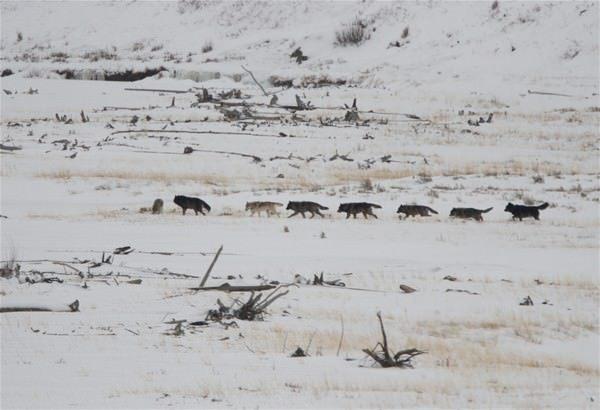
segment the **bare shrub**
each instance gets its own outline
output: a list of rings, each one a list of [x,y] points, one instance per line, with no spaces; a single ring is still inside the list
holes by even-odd
[[[408,37],[409,35],[409,28],[407,25],[403,31],[401,35],[401,38],[404,39]]]
[[[203,45],[201,49],[202,53],[207,53],[213,50],[213,45],[211,41],[208,41]]]
[[[115,52],[103,49],[98,49],[100,50],[95,50],[87,52],[83,54],[82,58],[89,60],[92,62],[96,62],[102,60],[116,60],[117,56]]]
[[[544,182],[544,177],[541,175],[536,175],[532,177],[534,183],[539,184],[543,184]]]
[[[203,3],[206,3],[202,0],[178,0],[177,10],[180,14],[184,14],[188,12],[194,12],[202,8],[203,7]]]
[[[144,43],[142,42],[134,42],[132,46],[132,51],[136,52],[137,51],[142,51],[145,47]]]
[[[0,267],[0,278],[10,279],[14,276],[19,277],[20,269],[20,265],[16,261],[16,250],[13,248],[9,255],[6,261],[3,261]]]
[[[494,11],[498,9],[499,5],[499,4],[498,0],[496,0],[492,3],[491,8],[491,10]]]
[[[23,40],[23,34],[21,32],[17,32],[17,40],[15,41],[20,42]]]
[[[354,21],[347,25],[343,28],[335,33],[336,39],[335,44],[340,46],[359,45],[370,38],[366,32],[366,25],[361,19],[357,18]]]
[[[68,57],[69,57],[67,53],[63,52],[52,52],[49,56],[53,61],[54,62],[62,62],[66,61]]]
[[[373,184],[370,178],[366,178],[361,182],[360,187],[361,191],[370,192],[372,192],[374,188]]]

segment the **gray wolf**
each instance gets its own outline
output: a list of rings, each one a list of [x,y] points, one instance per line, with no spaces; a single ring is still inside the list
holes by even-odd
[[[252,202],[247,202],[246,205],[245,210],[251,212],[251,216],[254,216],[256,212],[260,216],[261,211],[265,211],[268,217],[275,214],[279,215],[277,208],[283,206],[283,203],[264,201],[256,201]]]
[[[161,214],[163,209],[164,203],[162,199],[158,198],[153,202],[152,209],[152,214]]]
[[[328,208],[321,205],[317,203],[308,201],[289,201],[286,210],[290,210],[295,211],[288,217],[292,217],[300,213],[304,219],[306,211],[307,212],[311,213],[311,218],[313,218],[315,214],[322,216],[320,217],[325,217],[319,210],[328,210]]]
[[[345,219],[348,219],[352,214],[355,219],[358,213],[362,213],[365,219],[368,219],[368,215],[374,216],[377,220],[377,216],[373,213],[372,208],[382,208],[380,205],[363,202],[358,202],[356,203],[344,203],[340,204],[337,212],[343,212],[347,214]]]
[[[206,210],[206,212],[210,212],[211,208],[206,202],[198,198],[193,197],[189,197],[181,195],[174,196],[173,202],[182,208],[183,212],[183,215],[185,215],[187,209],[193,209],[197,216],[199,211],[203,215],[205,215],[204,210]]]
[[[483,210],[472,208],[453,208],[450,213],[450,216],[453,217],[465,219],[474,219],[478,221],[482,222],[483,220],[482,214],[490,211],[494,208],[490,207],[490,208]]]
[[[434,214],[438,214],[438,212],[427,206],[419,205],[400,205],[397,211],[398,214],[404,213],[407,219],[409,216],[413,217],[417,216],[421,216],[425,217],[430,216],[429,212]]]
[[[513,215],[512,219],[515,220],[518,218],[521,222],[523,218],[531,217],[539,221],[539,211],[546,209],[549,205],[548,203],[544,203],[538,206],[515,205],[509,202],[506,206],[504,210],[505,212],[509,212]]]

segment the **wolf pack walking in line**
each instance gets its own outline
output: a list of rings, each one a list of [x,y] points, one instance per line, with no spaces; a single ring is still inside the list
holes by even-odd
[[[307,212],[312,219],[316,214],[324,219],[325,215],[321,212],[330,209],[316,202],[306,201],[289,201],[286,207],[287,211],[292,211],[288,218],[300,215],[305,219]],[[381,205],[365,202],[340,203],[337,213],[346,213],[346,220],[351,216],[355,219],[359,213],[367,220],[369,216],[379,219],[372,209],[382,209]],[[540,211],[550,207],[547,202],[537,206],[516,205],[509,202],[503,210],[512,214],[512,219],[521,221],[525,218],[532,218],[539,220]],[[184,216],[188,208],[194,210],[197,216],[199,212],[203,215],[211,211],[211,207],[200,198],[177,195],[172,201],[181,208]],[[280,216],[278,208],[282,207],[284,203],[267,201],[246,202],[245,211],[249,211],[251,216],[260,215],[264,211],[268,217],[275,215]],[[404,219],[418,217],[428,217],[439,212],[426,205],[407,205],[401,204],[396,211],[400,218],[404,215]],[[492,211],[493,207],[485,209],[467,208],[456,207],[451,210],[449,216],[453,218],[466,219],[472,219],[483,222],[483,214]],[[161,214],[163,209],[163,200],[159,198],[155,200],[151,209],[153,214]]]

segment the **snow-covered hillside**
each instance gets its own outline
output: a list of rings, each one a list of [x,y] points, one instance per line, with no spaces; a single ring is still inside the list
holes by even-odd
[[[325,75],[372,87],[417,88],[460,86],[487,92],[516,83],[521,86],[539,78],[554,78],[554,84],[560,86],[563,77],[585,77],[588,89],[576,90],[587,94],[598,71],[598,2],[502,2],[493,10],[490,2],[302,2],[199,1],[173,2],[116,1],[112,2],[70,2],[59,6],[52,2],[2,2],[2,47],[3,65],[12,69],[30,71],[35,67],[69,68],[75,63],[82,67],[126,68],[163,66],[171,70],[219,73],[223,75],[245,74],[240,65],[247,65],[263,80],[274,74],[297,79],[305,75]],[[335,43],[335,34],[357,19],[364,23],[367,40],[360,46],[339,47]],[[299,67],[288,55],[299,45],[309,59]],[[110,60],[91,61],[103,50]],[[205,54],[201,50],[210,44],[213,49]],[[403,30],[408,27],[408,36],[402,38]],[[389,47],[397,41],[401,47]]]
[[[598,2],[253,2],[249,1],[111,2],[1,2],[0,281],[0,408],[469,408],[528,407],[596,408],[599,402],[600,188],[599,9]],[[266,286],[287,293],[269,305],[263,320],[215,319],[208,311],[249,300],[249,292],[195,291],[220,245],[224,248],[205,285]],[[391,350],[421,349],[411,368],[380,368],[363,352],[382,340],[376,313],[381,312]],[[315,201],[326,207],[323,218],[288,218],[287,201]],[[336,210],[343,202],[373,202],[378,219],[350,218]],[[174,195],[198,196],[212,206],[208,215],[181,214]],[[539,219],[514,220],[504,209],[508,202],[542,207]],[[336,33],[356,22],[365,36],[360,45],[336,45]],[[248,201],[278,201],[280,216],[252,216],[245,207]],[[396,211],[400,204],[423,204],[438,212],[429,217],[400,218]],[[493,208],[479,222],[449,217],[455,207]],[[97,81],[109,75],[128,76],[157,68],[139,81]],[[165,202],[161,215],[147,212],[157,197]],[[308,59],[299,64],[289,56],[299,46]],[[266,91],[266,96],[242,66],[251,71]],[[292,358],[299,346],[309,355]],[[78,299],[78,313],[67,306]]]

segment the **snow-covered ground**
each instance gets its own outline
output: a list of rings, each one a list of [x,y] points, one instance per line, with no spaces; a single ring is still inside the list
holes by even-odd
[[[186,2],[1,2],[1,69],[15,73],[1,78],[1,144],[18,150],[1,150],[1,260],[20,264],[20,276],[0,280],[0,307],[35,306],[63,310],[77,298],[81,312],[1,312],[1,408],[239,408],[556,407],[597,409],[600,398],[599,293],[600,113],[598,63],[599,10],[597,2],[507,2],[421,3],[343,2]],[[206,284],[256,285],[275,281],[284,285],[322,272],[326,280],[341,279],[346,287],[296,285],[269,307],[265,320],[192,327],[221,301],[228,305],[249,295],[210,291],[194,292],[220,244],[224,249]],[[193,106],[197,86],[216,94],[234,88],[242,91],[254,116],[272,116],[277,120],[226,121],[213,103]],[[428,352],[414,359],[414,369],[380,369],[361,351],[381,341],[376,312],[381,311],[392,349],[415,348]],[[328,207],[324,218],[252,217],[243,209],[247,201],[311,200]],[[68,80],[56,72],[69,70],[88,80],[117,72],[161,67],[165,71],[136,82]],[[371,37],[359,46],[336,46],[334,33],[359,18]],[[348,219],[335,212],[340,202],[376,202],[378,219]],[[208,216],[183,215],[171,199],[178,194],[201,197],[213,207]],[[513,221],[504,208],[507,203],[549,204],[538,220]],[[265,96],[240,66],[245,66],[281,105],[295,105],[295,94],[319,108],[295,113],[268,106],[271,96]],[[440,213],[429,218],[400,220],[395,212],[399,204],[426,204]],[[448,218],[452,207],[493,208],[482,223]],[[362,125],[330,120],[343,117],[353,98],[357,98]],[[347,81],[345,86],[302,87],[311,77]],[[159,216],[139,211],[159,197],[165,201],[165,212]],[[95,267],[103,256],[124,245],[136,250]],[[270,75],[294,81],[295,88],[272,87]],[[299,46],[310,59],[299,65],[288,55]],[[476,126],[466,124],[492,113],[493,121]],[[308,350],[309,357],[290,358],[298,346]],[[132,91],[126,88],[188,91],[183,93]],[[30,284],[43,276],[65,281]],[[174,133],[165,131],[213,131],[217,134]],[[72,119],[73,124],[57,121],[56,114]],[[255,155],[261,161],[225,152]],[[418,290],[403,294],[400,284]],[[519,305],[529,295],[534,305]],[[336,153],[353,160],[333,159]]]

